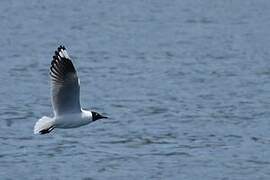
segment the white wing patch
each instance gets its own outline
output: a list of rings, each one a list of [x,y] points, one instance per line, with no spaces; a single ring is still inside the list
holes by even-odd
[[[65,58],[70,59],[70,58],[66,50],[67,49],[60,49],[59,54],[61,58]]]
[[[70,59],[69,55],[68,55],[67,51],[62,49],[62,52],[65,58]]]

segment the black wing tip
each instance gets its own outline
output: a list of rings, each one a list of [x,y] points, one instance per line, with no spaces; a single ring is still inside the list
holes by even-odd
[[[61,48],[63,50],[66,50],[65,46],[61,45],[60,46],[59,45],[57,49],[59,53],[60,50],[61,52]]]
[[[53,60],[57,60],[58,59],[57,55],[54,55],[53,58]]]
[[[51,62],[50,73],[51,76],[54,81],[63,81],[61,80],[65,79],[65,74],[68,73],[76,73],[75,66],[74,68],[72,61],[69,59],[68,54],[66,57],[63,51],[61,55],[61,51],[66,50],[65,46],[61,45],[55,50],[54,54],[55,53]]]
[[[56,57],[59,56],[59,51],[55,51],[55,55]]]
[[[61,50],[66,50],[65,46],[61,45],[59,46],[58,47],[55,51],[54,54],[53,59],[62,59],[67,57],[61,57],[60,54]]]

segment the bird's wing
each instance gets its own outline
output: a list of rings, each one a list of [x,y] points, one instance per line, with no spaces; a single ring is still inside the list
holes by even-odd
[[[72,113],[81,112],[80,101],[80,89],[79,80],[76,71],[68,54],[64,46],[60,46],[55,53],[55,54],[51,63],[50,72],[52,88],[51,87],[52,93],[52,103],[55,115],[60,115],[68,113]]]

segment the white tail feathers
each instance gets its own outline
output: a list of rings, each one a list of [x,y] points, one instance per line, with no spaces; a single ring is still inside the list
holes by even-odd
[[[42,118],[37,121],[34,127],[34,134],[42,134],[49,133],[54,127],[54,119],[46,116],[43,116]]]

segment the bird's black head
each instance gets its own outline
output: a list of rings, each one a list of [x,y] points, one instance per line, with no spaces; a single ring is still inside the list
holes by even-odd
[[[91,111],[92,115],[92,121],[95,121],[101,119],[108,118],[108,117],[100,115],[100,114],[94,111]]]

